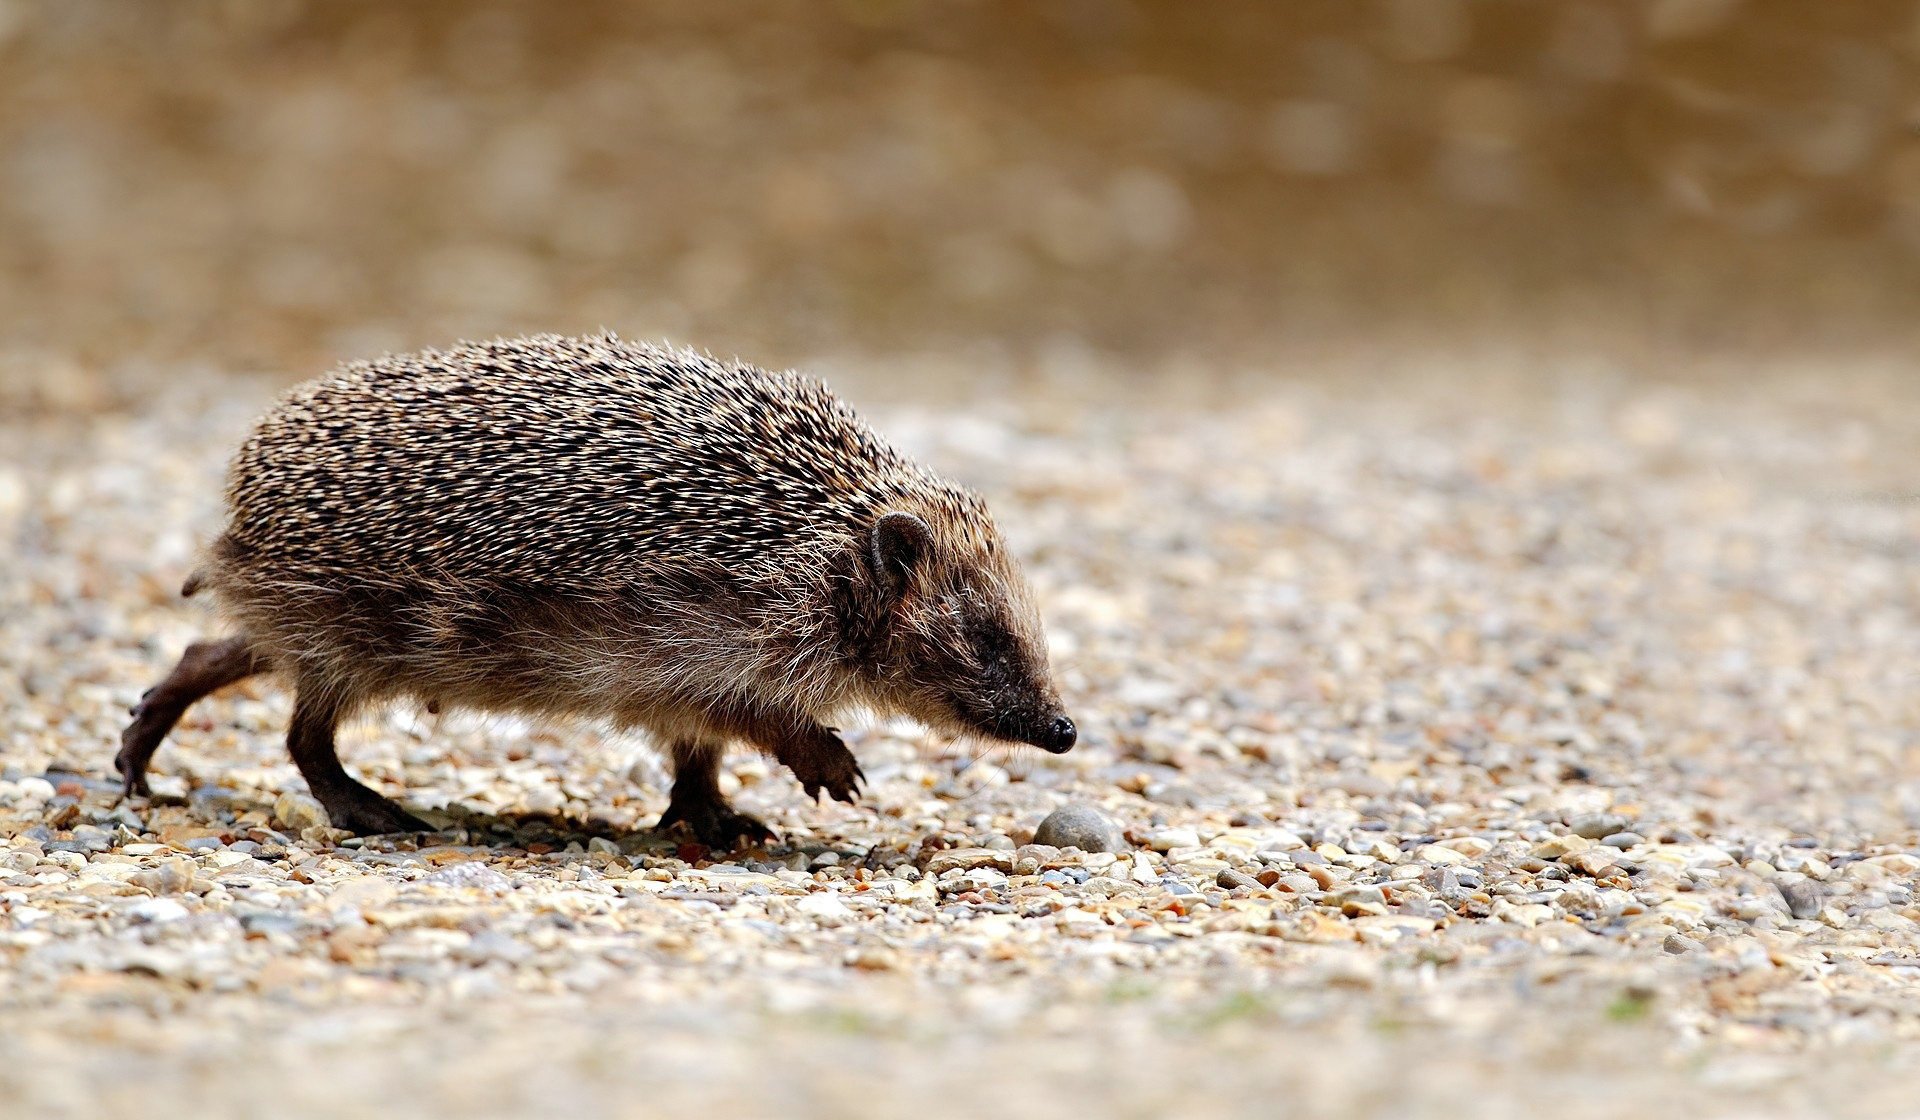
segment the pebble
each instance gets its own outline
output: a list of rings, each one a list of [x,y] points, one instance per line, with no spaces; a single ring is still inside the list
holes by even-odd
[[[1362,885],[1344,888],[1330,893],[1327,901],[1349,916],[1386,913],[1385,895],[1379,886]]]
[[[154,924],[175,921],[186,918],[189,913],[183,904],[171,898],[154,898],[142,901],[129,908],[127,912],[131,918],[137,922]]]
[[[307,829],[328,827],[330,823],[324,809],[317,800],[308,795],[291,791],[283,791],[276,797],[273,807],[273,818],[278,827],[297,834]]]
[[[936,853],[929,858],[924,867],[926,874],[937,876],[958,869],[992,868],[1004,872],[1013,871],[1014,857],[1012,852],[1002,849],[982,847],[950,849]]]
[[[1567,855],[1584,850],[1593,846],[1593,841],[1576,834],[1567,834],[1548,838],[1535,845],[1531,851],[1532,857],[1543,860],[1557,860]]]
[[[1239,870],[1228,868],[1220,871],[1216,877],[1217,886],[1228,889],[1247,889],[1252,890],[1259,889],[1262,885],[1261,881]]]
[[[452,863],[426,876],[422,882],[430,885],[454,889],[473,890],[496,894],[505,893],[513,889],[513,882],[506,875],[482,862],[476,860]]]
[[[1825,903],[1825,896],[1818,883],[1805,879],[1789,880],[1775,879],[1775,884],[1793,917],[1804,920],[1818,918]]]
[[[157,894],[169,894],[189,891],[194,884],[196,876],[195,863],[186,859],[167,859],[148,870],[136,872],[127,879],[130,884]]]
[[[1472,858],[1455,848],[1432,843],[1421,847],[1414,852],[1415,858],[1426,863],[1440,865],[1460,865],[1470,863]]]
[[[1581,837],[1592,840],[1601,840],[1607,836],[1625,831],[1629,823],[1626,817],[1613,814],[1595,814],[1575,818],[1569,826],[1572,833]]]
[[[1091,806],[1071,804],[1055,810],[1042,820],[1034,831],[1034,843],[1060,848],[1077,848],[1085,852],[1114,853],[1124,851],[1127,846],[1119,826],[1103,813]]]
[[[1586,875],[1596,877],[1610,874],[1617,865],[1617,858],[1613,850],[1602,847],[1595,847],[1574,852],[1562,857],[1561,861],[1565,866]]]

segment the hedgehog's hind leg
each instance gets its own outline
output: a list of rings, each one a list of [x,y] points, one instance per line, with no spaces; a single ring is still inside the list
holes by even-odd
[[[270,664],[255,651],[244,636],[222,640],[199,642],[190,645],[172,671],[158,684],[146,692],[130,713],[134,721],[124,730],[115,766],[122,778],[125,796],[150,796],[147,769],[161,742],[193,703],[212,692],[270,668]]]
[[[754,817],[734,810],[727,802],[718,787],[718,772],[722,751],[717,744],[684,739],[674,742],[671,752],[675,778],[668,807],[655,828],[664,830],[677,823],[685,823],[700,842],[714,848],[731,848],[737,841],[750,844],[772,839],[773,834],[766,824]]]
[[[312,793],[326,811],[332,826],[362,835],[434,830],[432,826],[348,775],[337,756],[334,731],[344,708],[335,692],[304,678],[299,685],[288,735],[288,750]]]

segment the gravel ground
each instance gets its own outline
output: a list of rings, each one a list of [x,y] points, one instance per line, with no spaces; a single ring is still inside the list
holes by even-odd
[[[1444,379],[1344,391],[1272,380],[1188,390],[1038,388],[1021,408],[870,409],[898,442],[986,492],[1037,582],[1083,745],[1065,757],[971,752],[897,724],[851,736],[872,784],[860,807],[814,806],[761,759],[739,757],[729,771],[738,802],[783,832],[776,847],[722,856],[646,830],[664,805],[665,773],[644,744],[590,729],[397,711],[345,735],[348,765],[446,829],[422,840],[352,840],[328,829],[280,746],[288,698],[271,684],[246,683],[195,708],[157,759],[154,803],[118,803],[109,762],[128,706],[208,622],[174,592],[216,519],[223,459],[267,394],[255,381],[177,384],[130,409],[91,399],[0,420],[0,619],[0,1113],[234,1116],[494,1113],[938,1116],[1066,1107],[1119,1116],[1413,1115],[1909,1113],[1920,1062],[1920,618],[1920,515],[1910,398],[1819,386],[1657,388],[1584,381],[1533,393]],[[1115,822],[1114,852],[1036,845],[1042,819],[1062,807]]]

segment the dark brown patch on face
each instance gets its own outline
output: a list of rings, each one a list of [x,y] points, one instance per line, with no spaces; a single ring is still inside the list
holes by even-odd
[[[899,539],[922,540],[917,529],[902,533],[895,514],[878,522],[870,553],[857,578],[865,593],[848,596],[847,609],[853,615],[848,630],[887,697],[916,717],[936,726],[997,740],[1026,743],[1057,752],[1070,748],[1076,736],[1052,683],[1043,634],[1023,580],[988,527],[974,529],[987,540],[976,544],[942,532],[938,517],[923,522],[925,546],[911,552],[912,563],[901,569]]]

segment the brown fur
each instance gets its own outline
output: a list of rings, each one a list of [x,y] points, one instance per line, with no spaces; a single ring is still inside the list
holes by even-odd
[[[885,444],[817,381],[615,339],[541,336],[357,363],[295,390],[258,425],[233,462],[227,529],[182,591],[208,591],[237,632],[221,670],[276,669],[299,690],[289,745],[311,787],[341,827],[378,832],[421,824],[347,775],[333,754],[332,726],[355,710],[402,697],[438,706],[596,718],[649,732],[673,754],[677,780],[665,823],[684,821],[710,843],[766,831],[723,803],[713,777],[724,744],[745,740],[787,765],[810,793],[852,801],[862,778],[857,763],[828,725],[854,710],[907,715],[950,732],[1067,750],[1074,736],[1051,682],[1040,623],[1024,580],[979,498],[918,467]],[[187,703],[224,679],[183,662],[165,699],[129,728],[119,764],[130,792],[143,789],[146,760]]]

